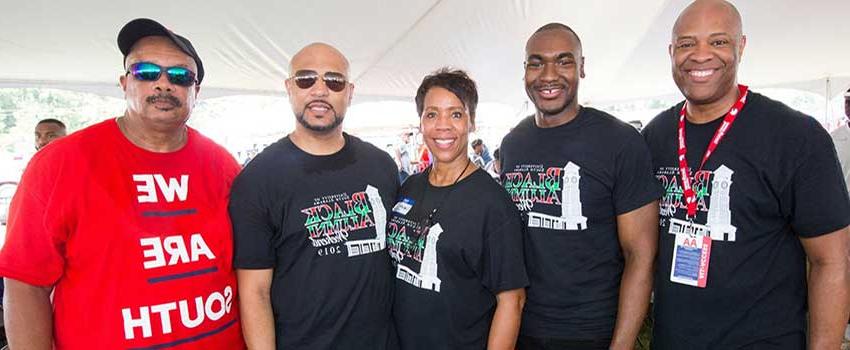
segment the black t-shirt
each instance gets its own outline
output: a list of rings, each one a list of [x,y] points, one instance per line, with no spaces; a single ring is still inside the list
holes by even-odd
[[[597,340],[610,339],[615,325],[620,285],[624,264],[618,237],[616,217],[641,207],[660,197],[662,192],[652,175],[650,154],[639,134],[633,127],[604,112],[584,106],[572,121],[554,128],[538,128],[532,116],[523,120],[504,139],[500,149],[502,161],[502,184],[522,212],[527,232],[525,248],[530,284],[520,333],[527,336],[581,340]]]
[[[313,156],[299,149],[286,137],[267,148],[251,161],[234,182],[230,202],[230,213],[234,229],[234,267],[238,269],[274,269],[271,293],[278,349],[386,349],[388,340],[395,340],[395,334],[391,334],[392,273],[390,260],[384,250],[386,222],[399,186],[395,164],[388,154],[357,138],[346,134],[344,147],[337,153],[325,156]]]
[[[436,187],[429,184],[427,172],[410,177],[401,188],[399,200],[393,210],[387,232],[387,248],[396,268],[394,320],[402,349],[445,350],[464,349],[485,349],[496,304],[495,295],[502,291],[522,288],[528,285],[523,256],[522,228],[519,214],[504,191],[485,171],[479,169],[452,186]],[[438,208],[429,228],[426,220],[434,208]]]
[[[692,185],[697,195],[697,214],[693,222],[712,238],[705,289],[671,281],[671,266],[676,235],[670,233],[670,226],[681,228],[687,211],[682,192],[677,153],[677,128],[682,102],[657,116],[643,131],[653,155],[653,167],[666,192],[660,204],[661,219],[657,268],[655,280],[655,319],[653,347],[657,349],[735,349],[763,342],[770,349],[801,349],[805,343],[806,282],[805,257],[799,238],[819,236],[850,225],[850,205],[835,152],[829,136],[816,120],[753,92],[724,138],[701,170],[694,174],[711,139],[723,118],[704,124],[686,123],[687,160],[692,173]],[[781,344],[770,348],[767,343]]]

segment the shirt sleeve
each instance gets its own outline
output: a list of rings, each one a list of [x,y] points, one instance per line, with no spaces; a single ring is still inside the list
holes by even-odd
[[[63,274],[65,266],[64,250],[68,235],[65,208],[71,207],[67,203],[71,198],[61,198],[69,189],[61,189],[58,183],[63,177],[73,175],[60,173],[61,157],[56,156],[52,157],[38,154],[29,163],[24,173],[11,203],[8,216],[6,239],[0,254],[0,276],[17,280],[32,285],[46,287],[54,285]]]
[[[505,195],[504,203],[498,203],[505,208],[497,213],[491,213],[487,219],[482,250],[482,284],[488,289],[495,294],[502,291],[523,288],[529,284],[525,266],[523,236],[523,230],[519,212]]]
[[[229,211],[233,228],[234,259],[233,266],[238,269],[265,269],[275,267],[276,255],[274,240],[276,230],[271,220],[268,195],[261,177],[250,168],[253,164],[249,164],[249,168],[242,172],[233,183],[230,196]]]
[[[830,233],[850,225],[850,202],[835,149],[831,139],[828,134],[813,118],[807,117],[808,124],[796,167],[793,171],[791,182],[782,195],[782,207],[796,233],[802,237],[813,237]]]
[[[227,186],[230,188],[237,175],[241,172],[241,167],[234,157],[228,152],[224,152],[223,156],[224,160],[223,169]]]
[[[654,200],[659,199],[663,194],[663,189],[653,173],[651,155],[647,144],[636,130],[629,130],[627,135],[620,151],[615,158],[615,180],[613,190],[613,198],[616,215],[620,215],[639,208]]]

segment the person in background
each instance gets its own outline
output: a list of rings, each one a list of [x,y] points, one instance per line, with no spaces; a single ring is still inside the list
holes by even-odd
[[[399,181],[404,183],[405,179],[416,172],[414,156],[415,150],[411,140],[412,132],[406,131],[401,134],[401,143],[395,147],[395,158],[399,168]]]
[[[473,151],[473,155],[472,159],[474,163],[480,167],[485,168],[489,166],[493,159],[489,153],[488,149],[481,139],[475,139],[471,144]]]
[[[493,153],[493,159],[484,169],[497,181],[501,183],[499,178],[500,176],[501,170],[500,149],[497,148]]]
[[[59,138],[66,136],[67,133],[65,124],[59,120],[50,118],[40,120],[36,125],[34,130],[35,142],[35,146],[36,150],[39,150],[51,142]]]
[[[419,145],[418,152],[418,159],[416,164],[417,168],[416,173],[420,173],[427,169],[432,163],[432,156],[429,150],[424,142]]]

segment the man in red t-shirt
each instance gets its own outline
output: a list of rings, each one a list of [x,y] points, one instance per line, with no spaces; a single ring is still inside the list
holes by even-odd
[[[126,74],[119,78],[128,105],[123,116],[96,124],[59,140],[36,154],[28,165],[11,205],[6,243],[0,254],[0,275],[6,278],[6,326],[11,349],[244,349],[239,323],[235,276],[232,267],[232,234],[227,212],[228,189],[240,166],[224,149],[186,125],[204,77],[203,64],[189,41],[148,18],[129,21],[118,35],[118,45],[125,58]]]

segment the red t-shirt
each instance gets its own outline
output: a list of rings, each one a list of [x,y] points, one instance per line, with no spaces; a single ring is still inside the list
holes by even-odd
[[[56,349],[120,349],[143,348],[194,349],[244,349],[238,314],[236,279],[232,267],[232,229],[227,213],[229,188],[240,167],[226,150],[189,128],[186,146],[172,153],[153,153],[133,145],[121,133],[115,120],[110,119],[53,142],[35,155],[28,165],[11,204],[5,245],[0,253],[0,275],[38,286],[54,286],[54,334]]]
[[[418,172],[422,172],[426,170],[431,164],[431,157],[430,152],[425,144],[423,143],[420,148],[419,162],[418,167]]]

